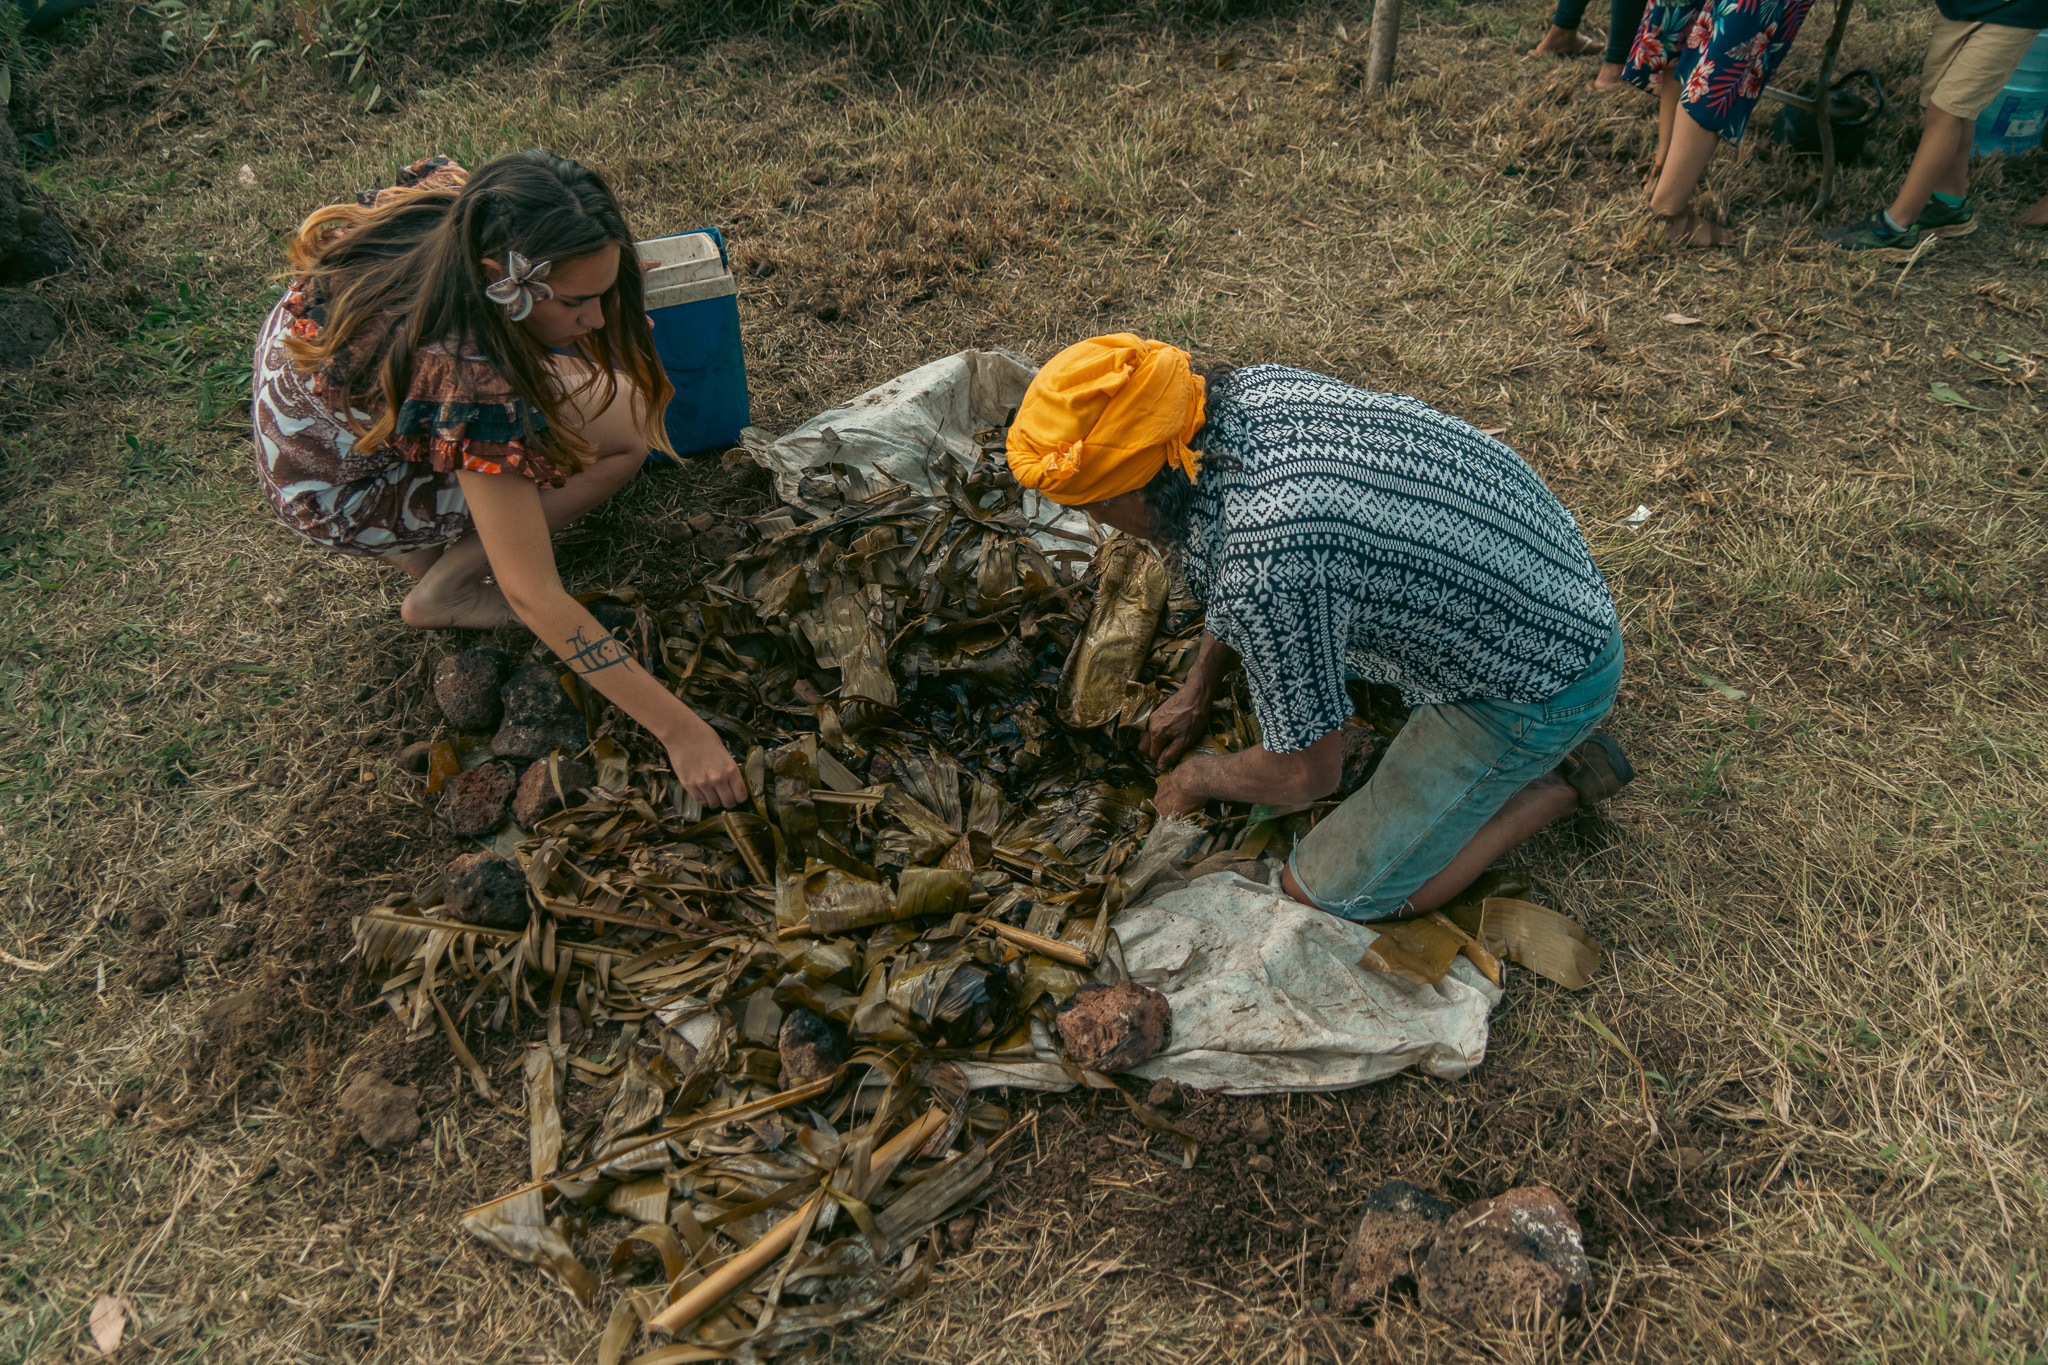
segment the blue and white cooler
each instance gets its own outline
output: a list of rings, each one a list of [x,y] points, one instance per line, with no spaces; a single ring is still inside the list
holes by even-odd
[[[646,309],[651,319],[655,344],[675,394],[666,411],[666,433],[679,455],[736,445],[742,428],[749,424],[749,403],[737,308],[737,289],[719,232],[708,229],[643,241],[636,245],[640,260],[656,262],[643,276]]]

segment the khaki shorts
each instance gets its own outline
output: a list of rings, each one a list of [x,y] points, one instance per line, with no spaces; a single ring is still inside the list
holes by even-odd
[[[1973,22],[1936,18],[1922,75],[1922,102],[1964,120],[1972,120],[1990,106],[2017,69],[2036,36],[2036,30]]]

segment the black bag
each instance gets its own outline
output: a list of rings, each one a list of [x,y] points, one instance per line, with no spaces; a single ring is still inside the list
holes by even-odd
[[[1830,89],[1827,103],[1837,159],[1842,162],[1854,161],[1862,152],[1871,126],[1886,107],[1886,98],[1877,77],[1869,69],[1856,69],[1843,74]],[[1770,130],[1773,140],[1800,153],[1818,155],[1821,150],[1819,126],[1813,114],[1787,105],[1777,115]],[[1868,84],[1872,98],[1868,100],[1844,86],[1858,79]]]

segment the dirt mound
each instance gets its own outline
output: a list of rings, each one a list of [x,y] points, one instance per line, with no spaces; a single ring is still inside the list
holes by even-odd
[[[342,1094],[337,1104],[342,1120],[353,1128],[362,1141],[373,1150],[389,1153],[411,1143],[418,1134],[421,1124],[418,1108],[420,1092],[412,1087],[395,1085],[380,1075],[366,1074],[357,1078]]]

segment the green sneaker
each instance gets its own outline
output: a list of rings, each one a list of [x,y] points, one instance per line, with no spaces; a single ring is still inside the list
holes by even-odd
[[[1921,239],[1921,226],[1916,224],[1894,232],[1881,212],[1858,223],[1828,234],[1826,239],[1843,249],[1868,252],[1881,259],[1907,261]]]
[[[1977,227],[1968,196],[1959,205],[1949,206],[1937,198],[1931,198],[1922,211],[1916,225],[1932,235],[1940,237],[1959,237],[1974,232]]]

